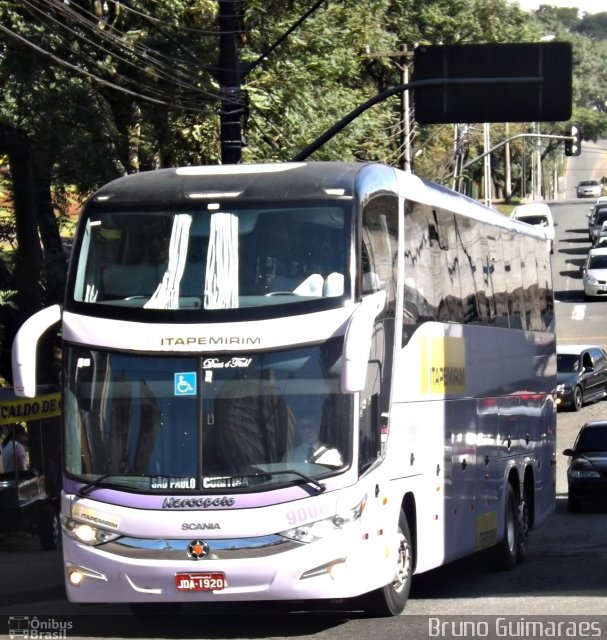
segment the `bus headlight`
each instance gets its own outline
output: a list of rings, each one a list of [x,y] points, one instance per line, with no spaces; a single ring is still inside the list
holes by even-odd
[[[62,515],[62,529],[67,535],[80,542],[93,546],[99,545],[116,539],[121,536],[116,533],[85,523],[80,522]]]
[[[333,516],[307,524],[299,525],[291,529],[279,532],[280,535],[298,542],[309,543],[326,538],[339,531],[343,531],[349,525],[360,518],[365,507],[367,499],[365,495],[362,500],[354,507],[343,514],[337,514]]]

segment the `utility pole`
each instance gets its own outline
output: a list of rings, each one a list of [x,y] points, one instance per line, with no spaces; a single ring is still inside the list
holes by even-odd
[[[218,0],[219,9],[218,20],[220,32],[219,57],[216,76],[221,86],[221,104],[220,111],[221,133],[221,152],[222,164],[232,164],[241,162],[242,149],[246,144],[243,136],[241,120],[247,113],[246,93],[241,89],[241,80],[287,39],[289,35],[322,6],[328,0],[317,0],[298,20],[252,63],[241,63],[238,58],[237,37],[240,15],[236,13],[238,4],[233,0]]]
[[[409,90],[406,90],[401,93],[401,149],[403,149],[403,153],[401,157],[401,164],[400,168],[407,172],[411,172],[411,147],[410,124],[410,109]],[[413,54],[408,51],[408,46],[404,43],[401,47],[401,58],[402,84],[405,85],[409,83],[409,72],[408,74],[409,65],[408,58]]]
[[[399,156],[399,168],[405,171],[411,172],[411,134],[410,101],[409,90],[407,89],[400,93],[400,133]],[[403,44],[400,51],[396,52],[372,52],[368,49],[364,55],[368,57],[398,59],[397,65],[401,73],[401,84],[406,86],[409,82],[409,61],[414,55],[414,51],[409,51],[407,45]]]
[[[236,3],[224,0],[219,0],[219,15],[220,45],[218,71],[218,76],[221,86],[220,127],[221,147],[221,156],[222,164],[235,164],[241,162],[241,154],[244,143],[241,126],[241,119],[245,112],[245,101],[243,92],[241,88],[241,79],[236,42],[237,24],[235,11]]]
[[[506,203],[510,203],[512,195],[512,185],[511,166],[511,162],[510,143],[508,141],[504,146],[505,156],[504,154],[505,176],[505,191],[504,195]],[[510,134],[509,129],[509,123],[505,123],[505,130],[506,140],[508,140]]]
[[[484,201],[487,206],[491,206],[492,196],[491,164],[491,155],[488,150],[491,148],[490,139],[490,124],[485,122],[483,126],[484,138],[484,170],[483,174],[484,180]]]

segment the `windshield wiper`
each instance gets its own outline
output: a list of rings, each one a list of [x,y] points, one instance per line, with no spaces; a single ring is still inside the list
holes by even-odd
[[[271,477],[278,475],[291,474],[295,475],[303,479],[314,487],[319,494],[326,490],[326,485],[320,482],[312,477],[297,470],[289,468],[290,469],[272,470],[268,470],[260,469],[261,473],[260,473],[250,477],[256,477],[265,475],[269,475]]]
[[[79,489],[78,494],[79,496],[83,497],[87,495],[95,488],[101,486],[104,480],[116,474],[105,474],[87,483]]]
[[[326,489],[326,485],[305,474],[293,469],[289,469],[281,471],[272,472],[278,474],[291,473],[300,477],[305,480],[312,485],[317,489],[318,493],[323,493]]]
[[[81,497],[88,495],[93,489],[101,487],[106,479],[113,477],[124,477],[124,474],[105,474],[87,483],[79,489],[78,494]],[[132,475],[132,474],[127,477],[149,477],[145,474],[140,474]]]

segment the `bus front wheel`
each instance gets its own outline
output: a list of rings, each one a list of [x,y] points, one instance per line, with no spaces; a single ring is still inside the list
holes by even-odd
[[[404,609],[410,592],[413,569],[413,553],[410,533],[407,518],[401,510],[398,525],[398,552],[394,578],[392,582],[386,586],[375,590],[363,596],[363,607],[366,613],[373,616],[383,617],[399,615]]]

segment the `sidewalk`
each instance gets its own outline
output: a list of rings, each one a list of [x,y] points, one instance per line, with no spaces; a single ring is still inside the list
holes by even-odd
[[[27,534],[1,534],[0,539],[0,605],[4,606],[22,603],[33,603],[51,599],[65,598],[63,573],[62,552],[60,547],[52,551],[41,551],[38,538]]]

